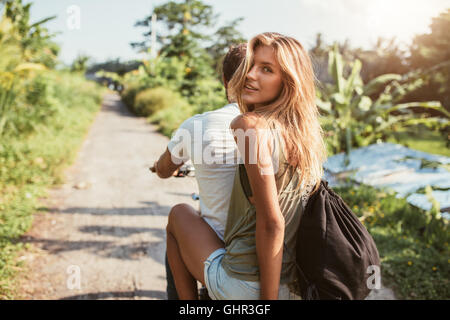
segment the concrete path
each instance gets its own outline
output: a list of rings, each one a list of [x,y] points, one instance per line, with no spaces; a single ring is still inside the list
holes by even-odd
[[[27,242],[33,244],[32,249],[20,258],[26,262],[27,270],[22,277],[22,299],[165,299],[165,228],[169,211],[173,205],[182,202],[188,203],[197,208],[198,203],[190,199],[190,194],[197,191],[197,186],[194,178],[172,178],[164,180],[149,172],[148,168],[166,148],[168,139],[155,131],[155,127],[129,113],[117,95],[110,94],[105,97],[102,109],[95,120],[74,164],[67,172],[66,183],[60,188],[51,191],[48,201],[49,213],[37,214],[32,228],[23,239]]]

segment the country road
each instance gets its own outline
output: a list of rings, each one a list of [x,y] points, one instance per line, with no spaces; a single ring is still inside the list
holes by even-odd
[[[50,191],[48,202],[49,212],[36,214],[32,229],[24,236],[25,242],[32,244],[32,249],[19,258],[25,261],[28,269],[22,277],[21,299],[166,299],[164,258],[165,250],[165,228],[169,211],[174,204],[185,202],[197,207],[198,203],[191,200],[190,194],[197,191],[197,186],[194,178],[172,178],[164,180],[149,172],[148,168],[166,148],[168,139],[155,131],[155,127],[132,115],[116,95],[108,94],[81,148],[74,164],[66,171],[66,180],[63,186]]]
[[[21,240],[31,245],[30,249],[23,253],[20,259],[24,261],[25,269],[20,278],[20,290],[18,299],[166,299],[166,286],[164,260],[165,250],[165,229],[170,208],[177,203],[188,203],[197,208],[199,204],[191,199],[191,194],[197,191],[197,185],[194,178],[172,178],[163,180],[149,172],[148,168],[166,148],[168,139],[156,131],[155,127],[147,123],[145,119],[136,117],[130,113],[117,95],[108,94],[80,149],[75,163],[66,170],[65,184],[49,191],[49,197],[43,201],[48,210],[37,212],[32,227]],[[394,293],[388,288],[383,287],[372,292],[368,299],[395,299]]]

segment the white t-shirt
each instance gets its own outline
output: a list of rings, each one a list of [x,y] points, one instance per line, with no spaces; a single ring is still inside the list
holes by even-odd
[[[233,103],[216,110],[196,115],[186,120],[174,134],[168,145],[168,149],[174,162],[180,161],[184,162],[191,160],[194,167],[199,190],[201,216],[215,231],[221,240],[223,239],[236,168],[239,161],[238,151],[230,127],[231,121],[240,114],[237,104]]]

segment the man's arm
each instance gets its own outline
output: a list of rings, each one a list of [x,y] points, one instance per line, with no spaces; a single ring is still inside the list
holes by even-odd
[[[161,155],[158,161],[156,161],[154,165],[150,169],[151,171],[156,173],[159,177],[164,179],[173,176],[176,171],[183,165],[183,161],[178,164],[177,164],[172,161],[172,156],[167,147],[165,151],[162,155]]]

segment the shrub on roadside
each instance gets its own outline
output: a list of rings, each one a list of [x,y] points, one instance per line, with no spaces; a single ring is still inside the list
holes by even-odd
[[[221,82],[214,78],[205,78],[197,81],[195,90],[193,90],[193,94],[189,97],[189,101],[191,105],[195,108],[195,113],[201,113],[214,110],[220,108],[228,103],[227,101],[224,87]]]
[[[135,102],[136,95],[137,95],[141,88],[141,86],[136,82],[131,82],[126,84],[124,89],[121,93],[121,96],[122,100],[127,106],[131,111],[133,111]]]
[[[170,137],[174,132],[182,123],[185,120],[189,117],[194,113],[194,109],[188,102],[181,98],[177,102],[169,108],[162,109],[157,112],[149,117],[149,122],[159,125],[158,126],[159,131],[166,136]]]
[[[136,95],[134,106],[134,112],[139,116],[150,116],[159,111],[165,109],[170,108],[182,103],[183,99],[179,95],[172,91],[162,87],[147,89],[140,92]]]
[[[441,217],[430,218],[432,211],[424,211],[409,204],[405,199],[397,198],[395,194],[363,185],[358,187],[352,186],[333,188],[346,202],[363,223],[374,238],[380,254],[383,284],[395,289],[396,293],[403,299],[449,299],[450,259],[448,243],[450,239],[450,235],[448,231],[448,221]]]
[[[102,91],[95,83],[86,81],[82,76],[60,72],[49,71],[41,78],[29,83],[30,90],[26,96],[20,98],[32,108],[28,119],[33,130],[5,135],[0,140],[0,300],[14,298],[15,294],[15,276],[20,268],[20,262],[16,259],[18,252],[24,248],[19,237],[28,230],[32,223],[34,213],[38,210],[39,198],[44,197],[48,187],[62,182],[62,171],[73,160],[89,126],[100,106]],[[58,111],[46,113],[46,103],[51,103],[51,107]],[[38,116],[40,111],[45,113],[45,122]]]

